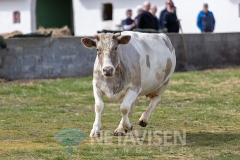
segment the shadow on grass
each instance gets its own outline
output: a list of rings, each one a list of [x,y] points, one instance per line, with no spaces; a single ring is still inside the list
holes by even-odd
[[[224,132],[219,133],[203,132],[194,133],[188,132],[186,135],[186,141],[187,145],[192,146],[207,146],[212,147],[226,145],[226,144],[231,145],[239,145],[240,141],[240,133],[222,133]]]

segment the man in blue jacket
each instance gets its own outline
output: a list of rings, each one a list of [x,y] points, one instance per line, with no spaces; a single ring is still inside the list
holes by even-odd
[[[200,12],[197,19],[197,25],[199,29],[200,29],[202,33],[207,32],[213,32],[214,30],[215,25],[215,21],[213,13],[208,10],[208,4],[204,4],[203,9],[203,11],[200,11]]]

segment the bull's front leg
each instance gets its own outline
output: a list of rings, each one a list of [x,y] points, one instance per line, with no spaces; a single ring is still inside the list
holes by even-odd
[[[122,118],[118,127],[115,131],[114,134],[116,136],[120,136],[125,134],[123,133],[129,132],[131,131],[133,127],[131,123],[130,122],[129,118],[129,114],[131,110],[131,107],[134,108],[135,103],[134,103],[138,95],[138,94],[130,89],[129,89],[125,95],[123,101],[120,106],[120,110],[122,115]]]
[[[104,106],[104,103],[102,99],[103,95],[103,93],[99,90],[101,89],[97,88],[96,84],[93,83],[93,87],[95,102],[95,120],[93,124],[93,127],[90,134],[90,137],[98,137],[100,136],[101,122],[101,114],[103,110]]]

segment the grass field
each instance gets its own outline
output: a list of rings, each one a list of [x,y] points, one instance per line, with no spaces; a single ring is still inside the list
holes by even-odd
[[[137,125],[138,120],[141,115],[147,108],[149,101],[144,97],[139,97],[139,102],[135,110],[130,119],[134,126],[134,130],[144,133],[150,134],[155,131],[163,131],[159,134],[162,138],[165,132],[168,131],[168,136],[173,136],[174,131],[178,131],[181,133],[186,130],[186,145],[181,144],[179,140],[177,144],[171,143],[173,139],[169,138],[168,143],[152,144],[156,139],[149,139],[145,137],[133,139],[126,139],[132,136],[119,137],[115,137],[110,134],[104,137],[110,139],[97,139],[97,140],[89,138],[89,134],[94,120],[94,100],[92,94],[92,77],[77,79],[37,80],[33,81],[22,81],[6,82],[2,81],[0,85],[0,159],[22,159],[26,160],[39,159],[57,159],[55,160],[70,159],[240,159],[240,75],[239,68],[231,68],[233,69],[214,70],[180,73],[174,73],[169,87],[163,96],[161,102],[150,117],[149,124],[145,129]],[[62,147],[54,136],[54,134],[66,128],[73,128],[78,129],[87,135],[83,142],[76,146],[73,153],[67,153],[66,147]],[[104,111],[102,115],[102,130],[114,132],[120,120],[121,116],[118,103],[108,102],[106,101]],[[137,139],[139,143],[135,144],[132,142]]]

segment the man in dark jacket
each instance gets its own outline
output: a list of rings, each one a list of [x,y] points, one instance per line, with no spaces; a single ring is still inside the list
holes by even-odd
[[[158,24],[158,20],[156,16],[157,8],[156,4],[155,6],[154,4],[151,8],[150,13],[152,14],[153,18],[153,24],[154,22],[153,26],[155,30],[158,30],[159,28]]]
[[[215,27],[215,19],[213,13],[208,10],[208,4],[204,4],[203,9],[204,10],[200,12],[197,19],[197,24],[198,28],[202,31],[200,32],[213,32]]]
[[[150,2],[146,1],[144,4],[144,10],[139,16],[138,20],[138,24],[137,28],[144,29],[154,29],[158,30],[158,29],[154,27],[154,18],[150,12],[149,11],[151,6]]]
[[[174,3],[171,1],[173,0],[166,0],[166,8],[160,12],[159,18],[158,21],[158,25],[160,30],[163,30],[164,28],[164,19],[163,21],[164,16],[167,12],[167,7],[170,2]],[[175,11],[174,11],[176,15],[176,6],[175,8]]]
[[[179,24],[177,16],[175,13],[175,7],[173,3],[171,2],[170,2],[167,7],[167,11],[164,16],[163,18],[164,24],[164,26],[167,30],[167,32],[172,33],[178,33],[179,31]]]
[[[138,26],[139,18],[141,14],[143,11],[143,7],[140,5],[139,5],[136,7],[137,11],[137,15],[134,20],[135,27],[136,26]]]

